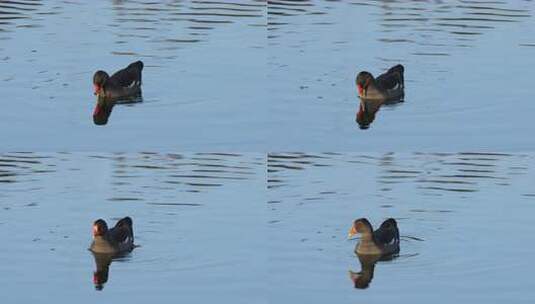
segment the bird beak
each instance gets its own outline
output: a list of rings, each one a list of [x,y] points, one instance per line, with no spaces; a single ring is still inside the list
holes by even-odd
[[[371,80],[372,79],[368,78],[362,88],[363,90],[363,96],[367,96],[367,90]]]
[[[94,95],[98,95],[100,92],[101,88],[100,86],[95,84],[94,87]]]
[[[358,233],[358,232],[355,227],[356,226],[352,226],[352,227],[349,231],[348,235],[348,239],[350,239]]]

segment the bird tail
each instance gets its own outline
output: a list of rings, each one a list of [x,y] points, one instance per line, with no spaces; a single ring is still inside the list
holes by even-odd
[[[127,216],[118,221],[115,227],[119,227],[126,226],[132,228],[133,224],[132,220],[131,218]]]
[[[399,64],[395,66],[394,66],[388,70],[388,73],[398,74],[399,80],[403,88],[404,88],[404,69],[403,65]]]

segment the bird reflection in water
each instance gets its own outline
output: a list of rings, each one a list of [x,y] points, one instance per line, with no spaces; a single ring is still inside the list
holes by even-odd
[[[404,101],[403,99],[399,100],[390,101],[378,100],[371,100],[361,99],[360,103],[359,108],[356,115],[356,122],[359,126],[360,129],[368,129],[373,121],[375,120],[376,114],[383,105],[392,105],[400,103]]]
[[[96,290],[102,290],[109,277],[109,270],[110,266],[113,261],[122,260],[127,258],[128,253],[119,254],[101,253],[96,253],[92,252],[95,261],[96,269],[93,273],[93,282]]]
[[[115,105],[127,105],[132,104],[139,103],[143,101],[141,96],[127,100],[116,100],[105,98],[99,97],[95,106],[93,113],[93,121],[95,125],[106,125],[108,122],[110,116]]]
[[[96,290],[101,290],[104,288],[104,284],[108,281],[109,272],[109,268],[113,258],[113,254],[93,253],[94,259],[95,259],[96,269],[93,273],[93,281]]]
[[[361,265],[361,269],[359,272],[349,271],[349,276],[353,283],[355,288],[362,289],[368,288],[373,278],[375,266],[378,261],[388,261],[393,259],[398,256],[395,254],[386,256],[376,255],[369,255],[357,254],[358,259]]]

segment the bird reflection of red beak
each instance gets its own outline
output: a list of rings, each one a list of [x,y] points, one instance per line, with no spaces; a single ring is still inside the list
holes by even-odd
[[[365,108],[363,107],[362,102],[359,106],[359,109],[356,116],[357,122],[360,118],[361,121],[365,112]]]
[[[93,116],[97,116],[100,115],[100,114],[102,110],[102,106],[101,108],[100,104],[97,103],[94,110]],[[94,232],[95,230],[96,229],[98,228],[96,227],[94,227]]]

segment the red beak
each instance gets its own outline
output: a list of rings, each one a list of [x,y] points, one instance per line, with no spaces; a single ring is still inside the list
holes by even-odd
[[[94,95],[98,95],[100,93],[101,87],[98,85],[94,84]]]
[[[363,87],[359,84],[357,85],[358,91],[359,96],[361,96],[363,92]]]

